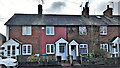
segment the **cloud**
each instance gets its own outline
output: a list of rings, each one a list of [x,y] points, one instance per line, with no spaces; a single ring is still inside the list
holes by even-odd
[[[54,2],[52,3],[50,8],[46,9],[48,12],[61,12],[62,10],[62,8],[63,10],[65,6],[66,8],[66,3],[64,2],[57,1],[59,2]]]

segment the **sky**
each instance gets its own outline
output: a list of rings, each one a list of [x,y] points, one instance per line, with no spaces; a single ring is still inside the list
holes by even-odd
[[[42,0],[0,0],[0,33],[3,33],[1,34],[6,35],[6,26],[4,25],[6,21],[8,21],[15,13],[28,14],[36,14],[38,13],[38,9],[37,5],[42,3],[43,7],[43,14],[60,14],[75,15],[81,15],[82,8],[83,8],[85,4],[88,0],[44,0],[43,4],[41,1]],[[109,5],[113,8],[113,13],[114,15],[118,15],[119,14],[118,11],[118,5],[119,7],[118,3],[120,0],[89,0],[90,14],[91,15],[101,15],[104,13],[102,12],[106,10],[106,6]],[[112,2],[114,3],[111,3]]]

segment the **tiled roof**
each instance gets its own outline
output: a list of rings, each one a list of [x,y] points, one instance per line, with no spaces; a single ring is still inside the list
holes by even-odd
[[[84,17],[81,15],[57,15],[53,14],[55,15],[44,14],[40,16],[41,15],[35,14],[15,14],[4,24],[7,25],[69,25],[67,26],[74,25],[120,25],[120,15],[114,16],[112,17],[114,18],[109,18],[103,15],[99,15],[100,18],[96,17],[96,15],[90,15],[89,18]]]

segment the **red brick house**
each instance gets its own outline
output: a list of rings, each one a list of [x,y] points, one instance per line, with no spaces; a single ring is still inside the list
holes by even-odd
[[[14,14],[5,24],[7,27],[7,42],[4,44],[3,45],[5,48],[5,54],[3,54],[7,57],[10,57],[15,56],[19,54],[25,56],[29,56],[34,54],[39,55],[45,54],[58,56],[57,57],[61,60],[65,60],[69,59],[66,57],[71,56],[73,56],[73,60],[77,60],[78,57],[84,54],[88,56],[88,53],[93,53],[96,51],[93,49],[97,49],[96,45],[97,46],[101,46],[101,49],[106,50],[108,53],[109,51],[109,40],[112,38],[117,36],[118,38],[120,35],[119,31],[120,25],[120,15],[116,16],[110,15],[113,17],[107,17],[106,14],[107,13],[108,16],[109,12],[105,12],[104,11],[104,15],[89,15],[89,7],[87,7],[87,4],[85,8],[84,7],[83,15],[66,15],[46,14],[42,14],[42,7],[40,4],[38,7],[38,14]],[[108,7],[107,11],[109,9]],[[10,45],[8,44],[11,43]]]
[[[6,41],[6,37],[0,33],[0,46]]]

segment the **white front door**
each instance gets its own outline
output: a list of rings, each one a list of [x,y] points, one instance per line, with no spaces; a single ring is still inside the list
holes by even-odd
[[[7,50],[7,57],[15,56],[15,52],[16,48],[15,50],[15,45],[8,45],[7,48],[6,52]]]
[[[61,60],[66,60],[66,44],[62,43],[64,44],[60,43],[62,44],[59,44],[59,51],[61,55]]]
[[[76,60],[76,46],[75,45],[71,45],[71,55],[73,56],[73,60]]]

